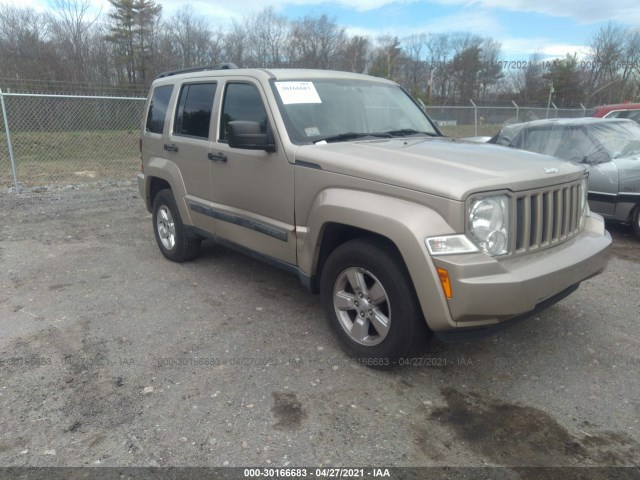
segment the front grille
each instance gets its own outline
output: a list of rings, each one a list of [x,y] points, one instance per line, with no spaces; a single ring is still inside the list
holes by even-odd
[[[514,219],[513,226],[510,252],[519,254],[541,249],[563,243],[579,233],[581,224],[581,213],[580,208],[582,192],[581,180],[573,183],[549,187],[542,189],[514,194],[512,206],[513,210],[511,219]]]

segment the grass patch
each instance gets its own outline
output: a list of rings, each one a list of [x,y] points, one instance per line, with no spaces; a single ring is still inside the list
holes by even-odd
[[[138,144],[139,136],[138,132],[123,130],[111,131],[36,132],[11,132],[19,184],[29,186],[62,183],[74,183],[90,181],[130,179],[138,171],[140,162]],[[12,184],[11,164],[7,159],[7,167],[0,170],[0,184]],[[8,152],[6,137],[0,136],[0,152]]]
[[[34,186],[50,184],[61,184],[108,180],[122,180],[132,178],[139,169],[140,162],[138,142],[140,134],[136,131],[124,130],[104,131],[38,132],[12,132],[12,138],[19,183],[24,186]],[[11,186],[13,182],[6,137],[0,134],[0,186]],[[441,131],[447,136],[458,138],[476,136],[474,125],[441,126]],[[492,136],[500,130],[501,125],[479,125],[477,134]]]

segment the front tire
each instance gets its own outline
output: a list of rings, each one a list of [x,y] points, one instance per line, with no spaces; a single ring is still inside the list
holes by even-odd
[[[400,358],[415,355],[425,347],[429,334],[411,279],[402,259],[392,246],[381,240],[364,238],[350,241],[342,245],[332,252],[323,268],[320,287],[321,301],[328,320],[346,351],[364,365],[376,368],[389,368],[397,365]]]
[[[166,258],[175,262],[181,262],[193,259],[200,253],[201,239],[191,236],[182,222],[179,211],[172,192],[170,189],[165,189],[158,192],[154,200],[152,212],[152,218],[155,236],[157,243],[162,253]]]
[[[633,226],[633,230],[637,238],[640,239],[640,204],[639,204],[635,207],[632,224]]]

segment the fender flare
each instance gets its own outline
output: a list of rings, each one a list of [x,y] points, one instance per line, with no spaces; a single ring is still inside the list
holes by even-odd
[[[427,322],[432,329],[442,329],[443,325],[451,326],[455,325],[450,316],[446,299],[439,283],[437,271],[427,250],[425,240],[428,236],[451,234],[456,233],[450,225],[435,211],[423,205],[403,199],[364,191],[331,188],[320,192],[311,205],[307,228],[307,234],[298,247],[298,263],[301,270],[310,275],[315,275],[325,227],[330,224],[341,224],[368,231],[386,238],[394,244],[400,253],[408,270]]]
[[[186,194],[186,189],[180,169],[175,163],[163,158],[157,157],[153,157],[146,164],[144,173],[147,180],[145,189],[146,191],[146,198],[150,199],[150,187],[152,178],[158,178],[166,181],[171,187],[183,223],[187,225],[193,225],[190,213],[185,200]]]

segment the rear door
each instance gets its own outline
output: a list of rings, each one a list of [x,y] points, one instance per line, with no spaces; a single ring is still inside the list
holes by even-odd
[[[184,82],[180,88],[171,129],[165,146],[165,157],[173,160],[179,167],[187,193],[185,200],[195,226],[213,234],[215,233],[215,220],[207,214],[211,201],[210,178],[210,163],[208,156],[211,146],[211,140],[213,131],[212,118],[213,105],[217,88],[217,82],[213,81]]]

